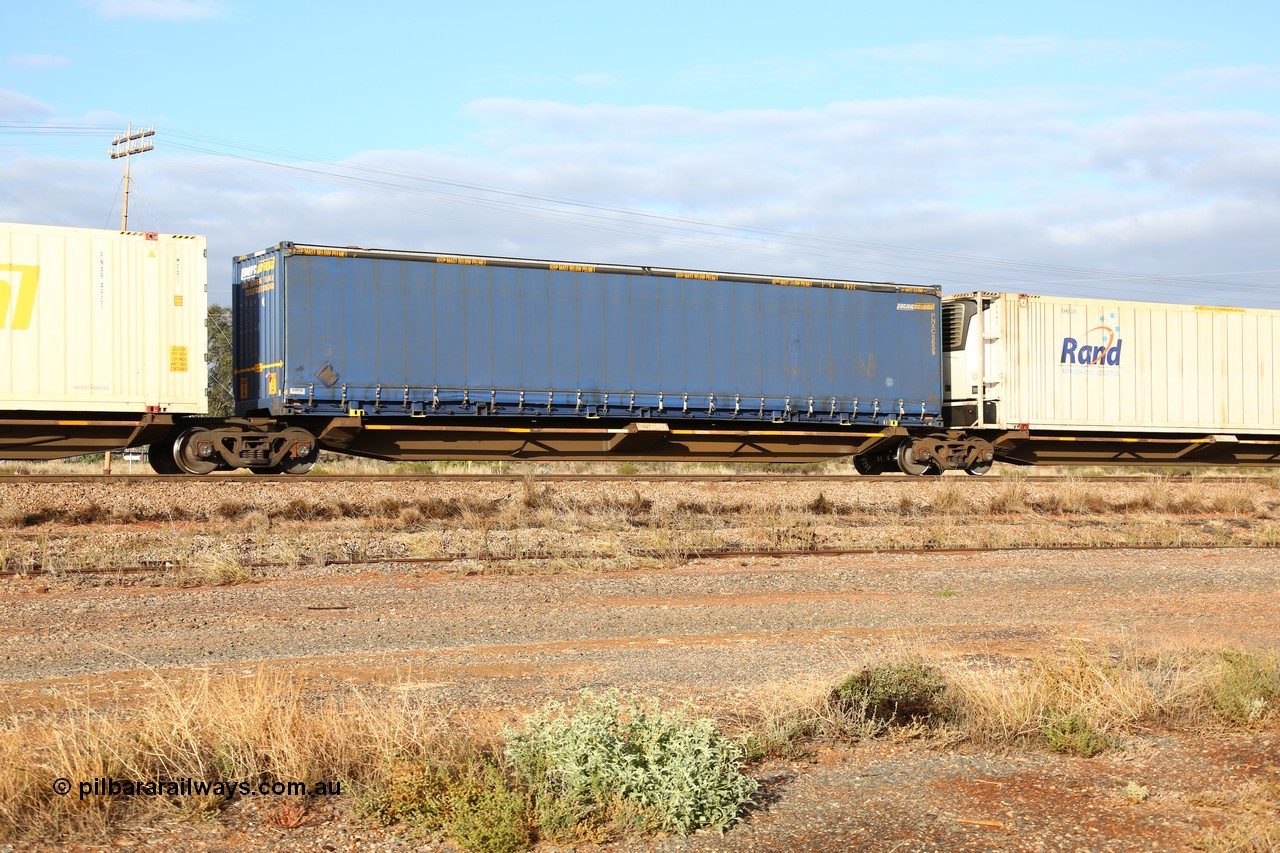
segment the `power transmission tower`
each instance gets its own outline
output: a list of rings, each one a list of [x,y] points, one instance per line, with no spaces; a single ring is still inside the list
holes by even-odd
[[[125,134],[117,135],[109,148],[110,159],[124,159],[124,185],[121,227],[121,231],[127,231],[128,206],[130,187],[130,156],[152,150],[154,146],[150,140],[155,134],[154,126],[134,131],[130,122]]]

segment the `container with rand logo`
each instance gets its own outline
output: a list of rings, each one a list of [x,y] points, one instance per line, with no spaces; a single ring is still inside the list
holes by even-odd
[[[1021,294],[985,293],[948,296],[944,378],[953,425],[1073,436],[1081,449],[1085,438],[1122,434],[1128,437],[1231,436],[1271,436],[1280,430],[1280,311]]]
[[[1116,310],[1097,316],[1097,325],[1087,330],[1081,337],[1063,336],[1060,363],[1064,365],[1097,366],[1116,367],[1120,365],[1123,341],[1120,337],[1120,326]]]

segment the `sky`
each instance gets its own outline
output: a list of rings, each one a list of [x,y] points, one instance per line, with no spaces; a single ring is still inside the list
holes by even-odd
[[[129,126],[155,126],[154,149],[131,159],[130,229],[208,235],[211,300],[228,302],[232,257],[292,242],[937,285],[952,293],[981,290],[1280,308],[1280,5],[1267,2],[1066,3],[692,2],[328,2],[324,0],[0,0],[0,221],[118,229],[123,165],[108,158],[108,145]]]

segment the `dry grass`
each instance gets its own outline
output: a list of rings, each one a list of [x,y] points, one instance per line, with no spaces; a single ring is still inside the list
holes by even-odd
[[[79,791],[78,783],[95,779],[227,782],[340,782],[348,792],[373,791],[383,820],[389,803],[403,802],[422,809],[421,784],[444,785],[439,794],[456,810],[483,801],[486,807],[528,811],[524,796],[506,780],[496,729],[472,713],[464,716],[413,703],[405,694],[377,699],[356,691],[310,696],[298,681],[259,671],[243,677],[209,675],[205,670],[180,681],[156,678],[146,693],[97,709],[79,705],[16,715],[0,722],[0,841],[39,838],[64,840],[103,839],[124,823],[216,813],[229,800],[214,793],[156,797]],[[1133,732],[1235,730],[1273,725],[1280,716],[1280,652],[1182,650],[1096,655],[1077,650],[1063,656],[997,669],[931,660],[905,647],[849,665],[847,676],[837,681],[776,688],[749,717],[748,732],[753,754],[796,756],[826,738],[921,737],[999,748],[1057,749],[1086,756],[1114,746]],[[1200,837],[1206,850],[1270,849],[1246,844],[1273,840],[1277,785],[1268,782],[1254,791],[1204,792],[1202,804],[1229,803],[1240,818],[1223,830]],[[284,799],[269,805],[268,820],[284,828],[306,819],[307,801]],[[56,795],[51,780],[70,779],[75,787],[69,795]]]
[[[930,661],[919,652],[905,649],[849,666],[850,675],[834,686],[826,681],[777,690],[762,703],[751,724],[766,752],[785,753],[808,739],[872,736],[887,731],[898,737],[914,737],[929,729],[947,740],[963,740],[980,746],[1045,748],[1087,756],[1117,746],[1127,734],[1147,730],[1190,731],[1261,728],[1280,720],[1280,653],[1184,649],[1146,653],[1126,649],[1104,657],[1078,649],[1058,659],[1043,659],[1003,669],[965,667],[954,662]],[[840,701],[840,690],[859,684],[861,702]],[[904,718],[896,720],[883,711],[886,695]]]
[[[1233,816],[1223,827],[1202,832],[1192,843],[1193,848],[1211,853],[1273,853],[1280,850],[1280,776],[1273,775],[1266,779],[1247,782],[1227,790],[1208,791],[1192,798],[1192,804],[1226,810]]]
[[[166,576],[171,585],[179,587],[206,586],[225,586],[246,583],[254,579],[252,571],[237,554],[225,552],[207,552],[192,560],[175,573]]]
[[[757,783],[740,773],[741,745],[719,733],[714,721],[662,710],[655,702],[621,704],[611,696],[581,704],[571,716],[563,705],[525,718],[522,726],[499,728],[479,716],[416,704],[404,697],[376,701],[354,690],[328,697],[307,695],[298,681],[259,672],[248,677],[213,677],[206,671],[184,681],[155,679],[150,693],[99,711],[84,706],[46,710],[0,722],[0,841],[106,842],[119,827],[209,815],[264,785],[299,783],[347,796],[364,817],[408,832],[447,837],[465,850],[505,853],[526,849],[538,834],[559,840],[606,840],[637,831],[687,834],[703,826],[727,827],[751,798]],[[261,802],[267,823],[290,829],[306,821],[310,799],[294,792]],[[560,789],[559,784],[585,755],[593,758],[593,771],[607,774],[603,790]],[[124,783],[154,787],[160,794],[125,790]],[[671,785],[670,779],[693,779],[689,789]],[[625,777],[629,791],[614,783]]]
[[[112,824],[162,815],[183,816],[214,812],[226,801],[214,794],[167,797],[80,794],[78,787],[66,796],[55,795],[50,784],[57,778],[75,783],[97,779],[226,782],[359,782],[375,777],[384,764],[399,757],[414,756],[468,734],[454,722],[402,700],[373,701],[357,692],[326,700],[306,696],[297,682],[260,672],[246,678],[214,677],[204,672],[185,682],[155,680],[153,694],[121,702],[105,711],[79,707],[12,718],[0,725],[0,838],[104,838]]]
[[[618,490],[545,483],[532,474],[520,484],[439,494],[426,487],[387,492],[296,490],[215,495],[204,501],[185,501],[171,496],[149,505],[145,488],[64,502],[42,498],[0,508],[0,528],[11,540],[1,557],[5,569],[54,569],[65,572],[151,560],[193,568],[209,545],[174,553],[173,538],[209,535],[221,541],[245,563],[272,562],[299,565],[384,556],[452,556],[489,563],[530,558],[553,561],[566,570],[612,567],[614,562],[574,563],[583,556],[659,558],[674,566],[707,549],[815,551],[820,549],[987,548],[1052,548],[1058,546],[1280,546],[1280,494],[1266,482],[1214,484],[1164,478],[1120,486],[1075,480],[1043,484],[1028,476],[1005,477],[978,487],[972,478],[949,477],[894,483],[872,491],[818,483],[783,498],[758,496],[750,489],[708,490],[703,494],[638,485]]]

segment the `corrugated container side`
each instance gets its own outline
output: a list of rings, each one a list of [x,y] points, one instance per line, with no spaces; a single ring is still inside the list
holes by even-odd
[[[1000,426],[1153,432],[1280,433],[1280,311],[1150,303],[1019,296],[1007,294],[1000,296],[1000,339],[994,348],[1003,364],[988,365],[988,378],[998,379]]]
[[[206,357],[207,269],[205,238],[0,223],[0,409],[15,410],[142,413],[150,407],[170,413],[206,413]]]
[[[937,289],[735,278],[731,275],[542,262],[375,253],[284,246],[236,260],[238,409],[325,412],[351,405],[370,415],[473,413],[481,411],[520,416],[643,417],[883,422],[888,419],[915,422],[940,415],[941,397]]]

